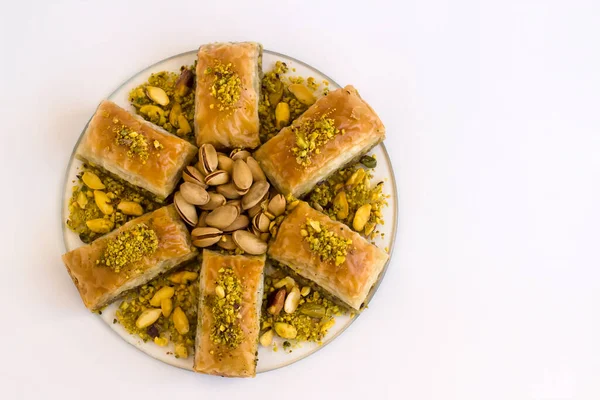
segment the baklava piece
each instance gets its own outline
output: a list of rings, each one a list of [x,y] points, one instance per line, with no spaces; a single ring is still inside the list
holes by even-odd
[[[151,193],[161,200],[170,195],[181,176],[183,168],[193,159],[197,152],[197,147],[157,126],[150,123],[120,107],[111,101],[105,100],[100,105],[89,123],[76,151],[76,156],[80,159],[99,167],[126,181]]]
[[[353,160],[357,159],[383,140],[385,136],[385,128],[376,113],[359,95],[357,90],[351,86],[346,86],[320,98],[289,126],[284,128],[256,151],[254,156],[271,182],[280,192],[298,197],[307,193],[319,182]]]

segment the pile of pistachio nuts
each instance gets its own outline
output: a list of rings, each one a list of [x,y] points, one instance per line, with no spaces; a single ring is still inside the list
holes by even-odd
[[[193,228],[191,232],[193,245],[202,248],[216,245],[222,249],[240,254],[244,253],[258,255],[266,253],[268,240],[275,234],[286,210],[286,198],[272,189],[257,161],[245,150],[234,150],[228,155],[216,151],[212,144],[203,144],[199,151],[199,162],[194,166],[190,165],[183,171],[183,182],[174,196],[174,205],[182,219]]]

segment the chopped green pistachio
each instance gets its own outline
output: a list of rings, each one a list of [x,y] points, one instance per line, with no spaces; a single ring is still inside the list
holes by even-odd
[[[115,144],[126,147],[129,149],[127,153],[128,157],[132,158],[137,155],[143,164],[145,164],[149,156],[149,152],[147,140],[144,135],[134,131],[132,131],[124,126],[116,132]]]
[[[292,130],[295,135],[296,141],[295,145],[292,149],[292,153],[296,156],[296,162],[305,167],[312,163],[311,158],[315,155],[320,153],[320,148],[335,137],[338,134],[343,134],[344,130],[337,129],[335,125],[335,120],[324,115],[319,118],[306,120],[302,124],[292,125]]]
[[[153,254],[158,248],[158,238],[155,232],[144,224],[139,224],[128,230],[121,232],[115,237],[109,240],[102,256],[97,262],[111,268],[114,272],[119,273],[121,268],[131,263],[139,261],[145,256]]]
[[[240,320],[241,316],[240,311],[242,303],[242,284],[231,267],[224,267],[219,270],[219,276],[216,285],[223,288],[225,296],[221,297],[216,294],[207,295],[206,301],[211,309],[214,319],[214,323],[211,329],[210,338],[213,343],[223,345],[233,349],[239,346],[243,337]]]
[[[308,219],[302,228],[308,234],[302,238],[309,243],[311,251],[319,256],[322,261],[327,262],[334,262],[336,266],[340,265],[344,262],[353,240],[344,238],[330,230],[315,220]]]
[[[220,111],[229,110],[234,107],[239,100],[241,95],[242,86],[240,77],[233,68],[231,63],[225,64],[217,62],[215,66],[207,68],[204,72],[205,75],[214,75],[214,79],[210,89],[210,95],[217,100],[217,104],[210,104],[211,108],[217,107]]]

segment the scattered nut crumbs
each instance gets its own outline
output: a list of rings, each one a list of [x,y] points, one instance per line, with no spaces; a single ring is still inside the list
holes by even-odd
[[[111,268],[114,272],[119,273],[122,267],[140,260],[144,257],[153,254],[158,248],[158,238],[155,231],[144,224],[138,224],[132,228],[119,233],[117,236],[109,240],[102,256],[97,262]]]
[[[301,230],[301,234],[309,244],[311,251],[319,255],[320,259],[325,262],[334,262],[337,267],[344,262],[353,240],[341,237],[315,220],[307,219]]]
[[[225,345],[232,349],[238,347],[242,340],[243,336],[240,321],[241,316],[240,311],[242,303],[242,284],[231,267],[227,267],[219,269],[219,276],[216,283],[215,294],[207,295],[206,300],[208,305],[211,309],[214,319],[214,323],[211,329],[210,338],[213,343]]]
[[[382,210],[387,204],[388,195],[383,194],[383,181],[371,187],[370,182],[373,176],[372,172],[355,164],[337,171],[324,181],[320,182],[307,196],[308,201],[317,209],[324,212],[332,218],[352,227],[357,210],[365,205],[370,205],[370,212],[367,220],[360,232],[370,239],[374,239],[380,232],[375,230],[376,226],[384,224]],[[347,207],[347,212],[343,213],[343,207]]]
[[[145,342],[151,339],[160,346],[165,346],[171,342],[175,343],[175,358],[186,358],[193,347],[197,323],[197,306],[198,290],[196,282],[198,277],[198,264],[191,264],[178,271],[161,276],[134,290],[122,301],[116,312],[117,321],[131,334],[137,335]],[[173,288],[174,292],[170,298],[162,301],[171,301],[171,309],[181,308],[189,321],[189,331],[183,335],[177,330],[173,321],[173,315],[167,308],[162,308],[162,313],[154,323],[146,328],[137,328],[136,321],[144,311],[154,308],[150,303],[157,292],[165,288]]]
[[[204,72],[205,75],[213,75],[214,79],[210,91],[211,96],[218,100],[217,108],[221,111],[229,110],[234,107],[240,98],[242,88],[241,84],[241,80],[238,74],[232,67],[232,63],[224,64],[218,62],[212,67],[207,68]],[[210,109],[214,108],[216,104],[211,104]]]
[[[180,74],[164,71],[152,74],[146,82],[132,90],[129,94],[129,101],[143,118],[188,141],[194,143],[193,124],[195,104],[195,66],[182,66]],[[170,101],[167,105],[163,106],[150,99],[145,89],[149,86],[163,89]]]
[[[84,243],[89,243],[105,233],[121,226],[138,216],[126,215],[116,207],[110,215],[105,215],[99,208],[94,200],[94,190],[84,184],[82,177],[86,172],[95,175],[99,180],[112,204],[116,205],[123,201],[134,202],[140,205],[144,213],[158,209],[160,205],[152,196],[132,186],[128,183],[112,176],[89,164],[84,164],[77,176],[77,180],[72,189],[72,195],[69,204],[69,217],[66,223],[69,228],[77,234]],[[105,232],[94,232],[87,225],[87,221],[97,221],[106,220],[106,225],[109,229]]]
[[[287,65],[281,61],[277,61],[273,69],[269,72],[265,73],[261,83],[261,89],[259,105],[260,129],[260,136],[263,143],[278,133],[280,129],[288,125],[305,111],[308,107],[300,102],[287,88],[287,84],[284,80],[284,76],[288,71]],[[287,104],[290,115],[287,123],[277,125],[275,111],[279,103]]]
[[[311,159],[313,155],[320,154],[320,148],[332,139],[338,134],[345,134],[344,130],[337,129],[335,125],[335,120],[324,115],[319,118],[307,120],[300,124],[291,126],[296,138],[296,145],[292,148],[292,152],[296,157],[296,162],[305,167],[312,163]]]

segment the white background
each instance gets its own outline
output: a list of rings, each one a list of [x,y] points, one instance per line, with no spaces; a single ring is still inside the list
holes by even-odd
[[[337,399],[600,399],[600,210],[600,3],[596,1],[486,1],[446,0],[306,2],[199,1],[177,4],[166,1],[104,2],[3,2],[0,14],[1,211],[0,356],[0,399],[218,398]],[[370,309],[342,336],[319,353],[295,365],[248,380],[233,380],[197,375],[157,362],[130,346],[84,308],[59,258],[62,252],[60,205],[64,171],[75,140],[99,101],[133,73],[165,57],[217,40],[254,40],[313,65],[342,84],[353,83],[378,112],[386,125],[399,188],[399,237],[394,259]]]

